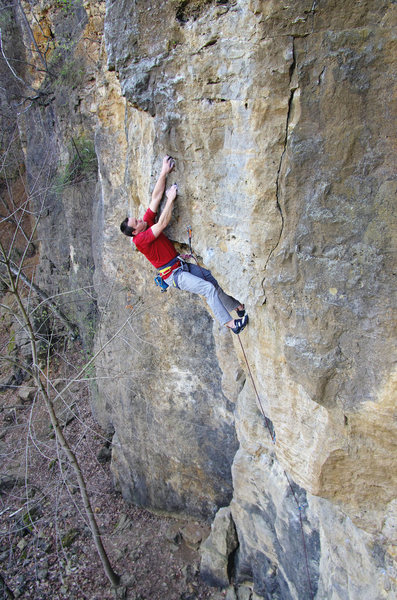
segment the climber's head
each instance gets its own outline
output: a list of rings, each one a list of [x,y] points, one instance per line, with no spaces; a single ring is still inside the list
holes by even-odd
[[[134,217],[128,217],[120,224],[120,230],[127,236],[132,237],[143,231],[145,231],[147,227],[147,223],[142,219],[137,219]]]

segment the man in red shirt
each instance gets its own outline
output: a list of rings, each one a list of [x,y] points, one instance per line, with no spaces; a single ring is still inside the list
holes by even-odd
[[[162,169],[152,194],[152,199],[143,219],[127,218],[121,223],[120,228],[125,235],[132,237],[137,248],[151,263],[157,269],[164,282],[168,285],[173,285],[178,288],[205,296],[216,317],[221,324],[231,328],[234,333],[239,334],[248,323],[248,316],[245,312],[244,305],[224,292],[210,272],[194,264],[186,263],[180,259],[172,243],[163,232],[169,223],[172,215],[172,211],[177,192],[177,185],[173,184],[166,192],[167,202],[156,224],[155,220],[156,214],[164,193],[168,174],[174,169],[175,161],[169,156],[165,156],[163,160]],[[234,320],[229,313],[235,309],[240,318]]]

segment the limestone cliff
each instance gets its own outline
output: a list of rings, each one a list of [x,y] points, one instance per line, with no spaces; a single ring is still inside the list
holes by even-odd
[[[59,3],[36,2],[36,10],[55,38],[73,32],[57,80],[59,89],[45,88],[47,82],[35,81],[36,89],[47,90],[46,101],[20,116],[20,128],[25,132],[27,164],[32,182],[39,171],[38,149],[50,147],[38,138],[44,124],[57,165],[70,162],[73,151],[66,141],[75,135],[94,141],[99,177],[73,181],[68,194],[52,196],[43,225],[52,223],[60,254],[42,242],[43,274],[52,260],[54,275],[64,259],[67,278],[94,282],[99,317],[94,344],[97,349],[119,332],[97,360],[98,391],[93,409],[100,423],[114,432],[112,464],[115,482],[127,500],[158,510],[213,518],[219,507],[229,505],[238,545],[225,563],[235,583],[247,583],[253,598],[381,599],[395,597],[396,488],[395,349],[395,275],[396,121],[395,104],[396,4],[390,0],[345,1],[179,0],[107,1],[62,8]],[[173,289],[163,295],[153,284],[153,270],[119,233],[119,224],[128,211],[143,215],[165,152],[175,157],[177,167],[169,182],[178,181],[180,194],[168,235],[184,249],[187,224],[193,227],[193,246],[203,265],[212,270],[224,289],[246,302],[251,321],[241,338],[264,411],[276,434],[272,442],[237,338],[214,323],[204,302]],[[77,81],[68,100],[58,90]],[[60,211],[65,227],[57,230],[53,211]],[[219,526],[212,535],[215,550]],[[223,535],[231,534],[229,521]]]

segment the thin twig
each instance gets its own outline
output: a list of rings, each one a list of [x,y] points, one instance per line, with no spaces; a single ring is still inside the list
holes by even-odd
[[[11,65],[8,60],[3,48],[1,27],[0,30],[0,47],[2,55],[6,63],[14,77],[25,86],[26,84],[22,78],[20,78]]]
[[[43,290],[25,276],[23,272],[17,269],[12,265],[10,265],[11,272],[16,276],[18,276],[21,281],[31,289],[50,307],[53,312],[58,318],[65,326],[74,340],[77,336],[77,327],[73,324],[71,324],[68,318],[62,313],[57,306]]]

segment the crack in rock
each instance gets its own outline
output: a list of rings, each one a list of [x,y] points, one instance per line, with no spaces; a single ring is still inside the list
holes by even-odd
[[[276,205],[281,217],[281,225],[278,240],[270,252],[266,262],[264,270],[266,271],[270,260],[280,243],[284,228],[285,220],[280,201],[280,181],[282,168],[287,148],[289,135],[288,135],[294,97],[297,87],[292,86],[293,78],[296,71],[295,40],[295,36],[292,39],[292,62],[290,66],[290,76],[289,80],[290,94],[288,102],[288,109],[287,114],[283,150],[280,158],[276,181]],[[265,277],[262,282],[263,290],[266,277]]]

